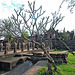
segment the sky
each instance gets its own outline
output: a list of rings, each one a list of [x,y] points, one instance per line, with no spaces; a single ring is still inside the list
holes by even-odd
[[[20,9],[18,8],[21,7],[23,4],[27,10],[28,7],[28,0],[4,0],[0,0],[0,19],[4,19],[10,17],[14,12],[14,8],[16,9]],[[65,17],[62,22],[61,22],[57,25],[56,30],[59,29],[57,30],[62,31],[64,28],[64,26],[67,32],[67,30],[70,31],[75,30],[75,7],[73,10],[73,14],[70,13],[69,9],[67,9],[68,3],[64,2],[60,11],[60,14],[61,12],[62,16],[66,16]],[[51,16],[51,12],[57,11],[59,7],[60,3],[61,5],[62,0],[34,0],[36,1],[36,8],[40,6],[41,4],[43,8],[43,10],[46,10],[46,13],[43,15],[50,16]],[[29,0],[31,2],[35,1],[33,0]]]

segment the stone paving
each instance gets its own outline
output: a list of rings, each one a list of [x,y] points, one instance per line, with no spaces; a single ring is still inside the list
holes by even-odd
[[[47,65],[48,61],[47,63],[47,60],[43,60],[39,61],[33,66],[24,73],[21,75],[36,75],[39,70],[43,67]]]
[[[28,61],[27,61],[23,63],[18,65],[19,66],[15,67],[8,73],[5,75],[21,75],[31,67],[32,67],[32,62]],[[30,75],[31,75],[31,74],[30,73]]]

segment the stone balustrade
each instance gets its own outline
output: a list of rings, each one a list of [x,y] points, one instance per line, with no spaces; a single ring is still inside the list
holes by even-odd
[[[8,51],[12,50],[15,54],[18,50],[24,51],[25,49],[29,51],[30,49],[34,50],[35,46],[35,44],[30,42],[24,43],[26,42],[19,43],[21,42],[18,43],[14,42],[10,44],[11,43],[6,42],[8,43],[5,43],[3,46],[3,43],[0,43],[0,51],[4,51],[4,54],[8,54]]]
[[[0,51],[3,51],[3,43],[0,43]]]

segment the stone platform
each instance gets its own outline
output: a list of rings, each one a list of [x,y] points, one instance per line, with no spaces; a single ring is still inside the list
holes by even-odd
[[[62,63],[64,63],[62,62],[67,63],[68,61],[68,53],[65,53],[68,51],[63,51],[61,52],[49,52],[50,56],[54,59],[55,63],[59,63],[57,64]],[[45,52],[34,52],[33,55],[34,55],[33,59],[37,58],[35,59],[39,60],[42,59],[46,59],[48,58],[43,58],[47,56],[43,53]]]
[[[23,56],[21,57],[13,57],[7,58],[5,57],[0,59],[0,70],[5,70],[6,71],[10,70],[14,67],[20,63],[24,62],[27,58],[28,57]]]
[[[12,70],[12,68],[16,66],[16,65],[25,61],[29,59],[31,62],[32,60],[33,65],[34,64],[38,61],[45,60],[47,60],[46,56],[43,51],[34,51],[36,52],[31,51],[29,54],[29,52],[25,53],[27,52],[18,53],[13,55],[8,55],[0,58],[0,70],[4,70],[9,71],[7,70]],[[67,63],[68,61],[68,53],[65,53],[68,51],[65,51],[61,52],[57,52],[59,53],[51,52],[50,53],[50,54],[56,63],[63,63],[63,62]]]

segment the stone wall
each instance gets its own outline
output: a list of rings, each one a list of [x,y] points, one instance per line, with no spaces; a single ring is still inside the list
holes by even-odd
[[[55,49],[53,48],[59,49],[63,49],[68,50],[64,44],[58,40],[53,39],[52,42],[52,48]],[[75,39],[72,40],[64,42],[67,44],[68,47],[69,45],[70,49],[75,51]]]
[[[53,59],[54,59],[55,63],[59,64],[57,63],[64,63],[62,62],[67,63],[68,61],[68,53],[53,53],[55,54],[51,53],[50,54]]]
[[[68,61],[68,53],[64,52],[54,53],[56,52],[52,52],[48,53],[50,54],[53,59],[54,59],[55,63],[60,64],[64,62],[65,63],[69,62]],[[42,60],[46,60],[47,59],[45,54],[40,52],[34,52],[32,57],[32,61]]]

